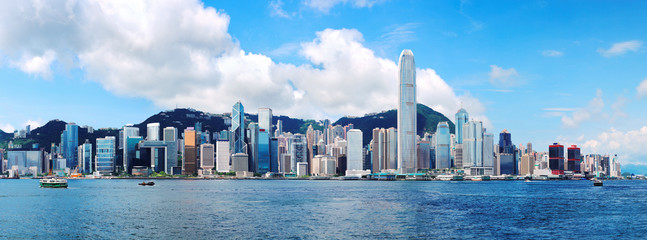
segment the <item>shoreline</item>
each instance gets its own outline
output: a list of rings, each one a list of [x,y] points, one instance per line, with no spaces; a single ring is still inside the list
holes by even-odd
[[[90,178],[73,178],[65,177],[62,179],[73,180],[301,180],[324,181],[429,181],[452,182],[464,181],[469,182],[509,181],[527,181],[524,179],[498,179],[480,180],[462,179],[461,180],[431,179],[379,179],[335,177],[275,177],[271,178],[259,177],[186,177],[112,177]],[[548,179],[527,179],[531,182],[558,181],[591,181],[593,180],[584,178],[580,179],[568,179],[550,178]],[[25,177],[21,178],[0,178],[0,180],[9,180],[42,179],[45,177],[38,177],[32,178]],[[608,178],[603,178],[602,181],[611,180],[646,180],[644,179],[630,179]]]

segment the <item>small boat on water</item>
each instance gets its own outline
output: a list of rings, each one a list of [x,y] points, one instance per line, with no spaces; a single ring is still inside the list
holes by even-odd
[[[45,178],[40,180],[40,187],[43,188],[67,188],[68,186],[67,180],[66,179],[56,178]]]
[[[593,179],[593,182],[594,186],[603,186],[603,182],[601,180],[597,179]]]
[[[152,186],[156,184],[153,182],[144,182],[146,181],[143,182],[138,184],[138,185],[143,186]]]

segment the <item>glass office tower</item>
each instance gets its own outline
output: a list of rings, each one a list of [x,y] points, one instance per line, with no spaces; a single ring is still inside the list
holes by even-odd
[[[96,139],[96,143],[95,170],[96,171],[103,175],[108,175],[115,171],[115,152],[116,138],[113,136],[106,136],[108,137]]]
[[[456,137],[456,143],[458,144],[462,144],[463,142],[463,136],[462,132],[463,124],[469,122],[469,116],[465,109],[461,108],[455,115],[456,121],[455,129]]]
[[[232,113],[231,118],[232,116],[231,131],[231,138],[230,142],[232,145],[230,149],[232,154],[239,153],[244,153],[243,149],[244,145],[245,130],[244,117],[244,108],[241,102],[237,102],[232,109]]]
[[[416,83],[416,73],[414,57],[411,50],[403,50],[399,59],[399,99],[397,121],[398,137],[397,141],[398,167],[399,173],[403,174],[416,172],[415,165],[417,155],[416,142],[417,120]]]

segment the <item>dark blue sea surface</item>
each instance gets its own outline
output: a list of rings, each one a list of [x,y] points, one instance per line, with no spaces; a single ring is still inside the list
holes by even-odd
[[[275,239],[461,239],[469,238],[490,239],[553,239],[558,238],[579,239],[647,239],[647,181],[605,181],[604,187],[594,187],[591,181],[542,181],[538,182],[504,181],[477,182],[369,181],[244,180],[156,180],[156,186],[138,186],[139,180],[69,180],[69,189],[39,189],[38,180],[0,180],[0,238],[19,239]]]

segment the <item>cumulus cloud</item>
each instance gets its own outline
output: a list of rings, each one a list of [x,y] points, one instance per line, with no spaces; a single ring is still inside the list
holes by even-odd
[[[644,160],[647,155],[647,148],[643,147],[647,144],[647,126],[644,126],[639,129],[623,132],[612,128],[608,131],[600,133],[596,138],[586,141],[582,146],[583,152],[618,154],[620,160],[624,163],[640,163],[644,164]]]
[[[51,51],[54,62],[83,70],[89,80],[98,82],[107,90],[118,95],[147,98],[160,107],[187,106],[216,113],[229,112],[235,101],[241,100],[250,113],[259,107],[271,107],[277,113],[296,117],[322,119],[348,115],[355,115],[395,108],[397,100],[397,63],[389,59],[377,57],[372,50],[366,47],[361,33],[353,29],[326,29],[317,33],[313,40],[297,44],[295,49],[308,61],[301,65],[279,63],[264,54],[245,52],[228,32],[230,16],[213,8],[206,8],[199,1],[109,2],[71,1],[59,6],[58,2],[16,1],[0,10],[0,22],[11,27],[0,26],[0,50],[10,59],[22,59],[26,56],[41,56]],[[468,94],[459,97],[433,69],[417,69],[418,100],[451,118],[462,102],[472,116],[479,116],[488,123],[483,105]]]
[[[599,48],[598,51],[602,56],[609,57],[617,56],[622,55],[630,51],[636,52],[638,49],[642,47],[643,42],[638,40],[633,40],[631,41],[630,41],[615,43],[608,49]]]
[[[546,50],[542,51],[542,53],[543,56],[552,57],[558,57],[563,56],[563,52],[555,50]]]
[[[342,4],[346,4],[350,3],[353,6],[359,8],[366,7],[370,8],[377,3],[381,2],[383,0],[307,0],[303,3],[307,6],[323,13],[329,13],[330,9],[331,9],[337,5]]]
[[[496,86],[503,87],[512,87],[516,86],[520,84],[520,77],[516,69],[512,68],[505,69],[501,67],[494,65],[490,65],[491,70],[489,74],[490,83]]]
[[[596,93],[596,97],[589,101],[588,106],[584,108],[581,108],[575,111],[571,116],[563,115],[561,120],[564,127],[575,128],[579,126],[582,122],[584,122],[601,113],[604,107],[604,102],[602,98],[602,90],[597,89]]]
[[[51,69],[51,65],[55,58],[55,52],[48,50],[40,56],[31,56],[28,54],[23,55],[20,60],[11,62],[11,65],[18,68],[22,71],[34,75],[39,76],[45,79],[51,79],[52,72]]]
[[[642,98],[643,97],[647,97],[647,78],[641,82],[636,88],[637,93],[638,97]]]
[[[23,126],[25,126],[29,125],[32,130],[42,126],[42,122],[44,122],[40,119],[38,120],[29,120],[23,123]]]
[[[4,131],[6,133],[13,133],[16,129],[10,124],[4,124],[0,123],[0,130]]]

